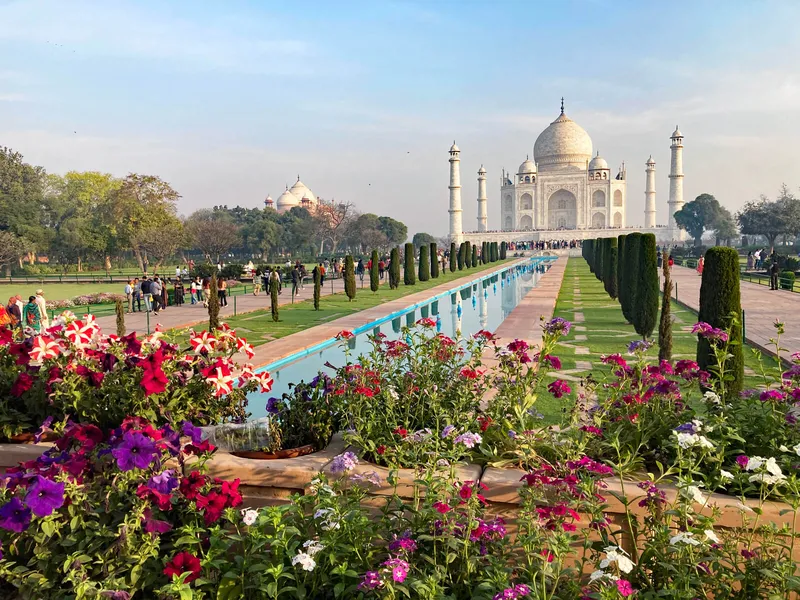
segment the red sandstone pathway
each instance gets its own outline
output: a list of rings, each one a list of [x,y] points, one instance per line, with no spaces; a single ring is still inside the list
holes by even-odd
[[[773,324],[777,319],[785,324],[786,333],[781,339],[781,346],[791,353],[800,352],[800,294],[785,290],[771,291],[766,286],[742,281],[740,285],[742,307],[745,313],[745,333],[747,341],[765,350],[772,351],[773,348],[769,341],[776,333]],[[677,300],[698,311],[701,279],[694,269],[675,266],[673,270],[673,281],[677,283]],[[786,351],[781,354],[787,356]]]

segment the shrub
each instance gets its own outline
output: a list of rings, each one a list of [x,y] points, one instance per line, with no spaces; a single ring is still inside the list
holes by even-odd
[[[430,266],[429,249],[428,245],[422,245],[419,250],[419,270],[418,277],[419,281],[428,281],[430,278]]]
[[[626,273],[625,280],[625,285],[626,293],[623,297],[625,301],[622,305],[622,312],[628,322],[634,324],[634,312],[637,300],[637,291],[639,280],[637,275],[640,261],[639,257],[642,234],[637,231],[627,235],[625,243],[625,249],[626,255],[624,269]]]
[[[437,244],[434,242],[430,242],[430,269],[431,277],[435,279],[439,277],[439,258]]]
[[[619,235],[617,238],[617,281],[618,299],[621,306],[623,303],[623,295],[627,293],[626,285],[624,277],[625,273],[625,253],[626,235]]]
[[[795,281],[795,273],[790,270],[786,270],[781,272],[779,277],[780,285],[781,289],[788,290],[793,290]]]
[[[415,285],[416,281],[414,258],[414,247],[412,243],[406,243],[404,253],[404,285]]]
[[[353,258],[351,255],[347,255],[345,259],[344,278],[345,292],[350,302],[355,298],[356,294],[355,267]]]
[[[725,397],[729,399],[737,397],[742,388],[744,375],[743,370],[744,365],[742,347],[741,310],[738,255],[735,249],[724,247],[712,247],[706,252],[701,284],[698,320],[718,329],[728,331],[731,344],[729,352],[733,355],[726,365],[726,373],[718,373],[719,365],[712,342],[701,335],[698,340],[697,351],[697,362],[701,369],[712,372],[712,376],[723,378]]]
[[[612,299],[616,299],[618,294],[617,279],[617,266],[618,256],[617,239],[614,237],[605,239],[606,248],[604,254],[605,259],[604,272],[604,287],[606,291]]]
[[[220,324],[219,317],[220,305],[219,303],[218,288],[216,273],[213,273],[210,278],[208,298],[207,305],[208,303],[209,325],[209,330],[214,331],[219,328]]]
[[[280,279],[270,277],[269,282],[270,303],[271,315],[273,322],[279,322],[279,296],[281,284]],[[212,285],[212,291],[213,289],[213,283]]]
[[[321,293],[321,279],[322,279],[320,270],[318,266],[315,266],[312,272],[314,289],[313,290],[313,304],[315,310],[319,310]]]
[[[371,264],[369,276],[370,278],[370,288],[373,293],[378,291],[380,283],[379,274],[379,256],[377,250],[373,250],[371,257]]]
[[[467,268],[478,266],[474,259],[475,253],[475,247],[471,245],[469,241],[464,242],[465,250],[464,261],[466,269]]]
[[[500,246],[500,259],[504,261],[507,257],[507,242],[503,241]]]
[[[450,272],[455,272],[458,267],[457,249],[456,248],[455,242],[451,242],[450,248],[449,261],[449,268]]]
[[[203,279],[208,277],[215,276],[219,273],[216,265],[204,263],[196,263],[194,266],[190,275],[193,278],[199,277]]]
[[[118,298],[116,301],[115,309],[116,317],[116,330],[117,336],[121,338],[126,335],[125,316],[125,311],[122,299]]]
[[[672,361],[672,329],[671,306],[671,297],[673,286],[671,279],[671,270],[669,266],[669,256],[665,252],[662,258],[662,268],[664,279],[664,287],[662,297],[662,307],[659,326],[659,336],[658,340],[659,350],[659,360]]]
[[[594,249],[594,239],[588,239],[583,241],[582,248],[582,254],[587,263],[589,267],[591,272],[593,273],[594,263],[593,255]]]
[[[399,287],[400,271],[400,258],[399,247],[393,247],[390,254],[389,277],[389,281],[390,289],[395,289]]]
[[[651,336],[653,332],[658,319],[659,287],[655,234],[642,234],[639,243],[639,260],[636,272],[638,280],[636,287],[636,302],[633,308],[635,330],[645,339]]]
[[[473,245],[471,249],[471,257],[470,264],[473,266],[477,266],[479,263],[477,253],[477,246]]]
[[[219,273],[220,277],[224,277],[226,280],[231,279],[239,280],[244,272],[244,265],[232,263],[224,266]]]
[[[465,242],[462,242],[459,247],[459,250],[457,260],[458,266],[458,270],[463,270],[465,267],[465,257],[466,249]]]
[[[594,272],[597,279],[602,282],[605,273],[604,268],[604,257],[606,250],[606,246],[604,238],[597,238],[594,245],[595,251],[595,259]]]

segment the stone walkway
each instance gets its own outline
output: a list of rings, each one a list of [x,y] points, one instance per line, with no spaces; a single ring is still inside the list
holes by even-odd
[[[745,317],[745,335],[748,342],[761,349],[773,353],[774,347],[769,340],[775,337],[776,332],[773,323],[778,320],[784,323],[786,332],[781,339],[781,345],[785,350],[781,354],[786,357],[791,353],[800,352],[800,294],[785,290],[770,291],[766,286],[747,282],[741,282],[741,302]],[[695,311],[699,309],[699,299],[701,280],[694,269],[675,266],[672,277],[677,286],[677,297],[679,301]]]

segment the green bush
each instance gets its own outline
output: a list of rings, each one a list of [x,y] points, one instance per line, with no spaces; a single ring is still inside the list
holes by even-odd
[[[450,248],[449,263],[449,268],[450,272],[455,272],[458,267],[458,256],[456,247],[455,242],[451,242]]]
[[[404,247],[404,285],[415,285],[416,281],[414,262],[414,247],[412,243],[406,243]]]
[[[431,278],[439,278],[439,261],[438,248],[436,242],[430,242],[430,268]]]
[[[271,315],[274,322],[279,322],[279,304],[280,280],[271,278],[269,280],[269,289],[271,301]],[[214,284],[212,279],[211,289],[213,294]]]
[[[659,280],[658,276],[656,243],[655,234],[642,234],[639,243],[639,253],[638,268],[634,272],[638,279],[636,287],[636,302],[634,306],[634,328],[644,339],[649,338],[654,331],[658,318],[659,292]]]
[[[465,262],[466,246],[464,242],[462,242],[459,247],[458,256],[457,258],[458,270],[463,270],[465,267]]]
[[[634,323],[634,308],[636,305],[638,278],[636,274],[639,267],[639,256],[642,234],[637,231],[627,235],[625,243],[625,262],[624,269],[626,273],[625,280],[625,290],[624,301],[622,305],[622,311],[624,316],[629,323]]]
[[[732,400],[737,399],[742,388],[744,376],[743,367],[740,285],[738,255],[735,249],[724,247],[712,247],[706,253],[701,285],[698,320],[707,323],[713,327],[728,331],[730,342],[729,352],[732,356],[727,362],[723,388],[726,399]],[[697,361],[700,368],[710,372],[715,376],[716,359],[709,342],[706,338],[699,335],[697,349]]]
[[[428,281],[430,278],[430,270],[429,245],[422,245],[419,250],[419,269],[418,278],[420,282]]]
[[[355,267],[353,256],[347,255],[345,259],[344,279],[345,291],[348,298],[351,302],[355,298],[356,294]]]
[[[400,260],[399,247],[394,247],[391,251],[390,255],[389,276],[389,283],[390,289],[395,289],[399,287],[400,269]]]
[[[209,323],[209,331],[214,331],[219,328],[220,324],[219,319],[219,307],[218,287],[216,273],[212,273],[209,286],[209,293],[207,301],[208,305]]]
[[[617,239],[614,237],[604,239],[605,248],[604,253],[604,287],[606,291],[612,299],[616,299],[618,294],[617,279],[617,266],[618,256]]]
[[[315,310],[319,310],[321,293],[321,273],[319,267],[315,266],[312,273],[313,275],[313,304]]]
[[[219,275],[227,280],[239,280],[244,272],[244,266],[240,264],[230,263],[232,264],[227,264],[222,268]]]
[[[617,296],[621,306],[623,302],[623,294],[626,293],[624,276],[625,272],[624,268],[626,235],[618,235],[617,240]]]
[[[475,247],[471,245],[470,241],[465,241],[465,251],[464,260],[465,268],[469,268],[477,266],[477,264],[474,259],[475,253]]]
[[[664,287],[662,297],[662,307],[659,328],[659,336],[658,340],[659,350],[659,360],[672,361],[672,329],[671,306],[671,297],[673,286],[671,279],[671,270],[669,266],[668,255],[664,252],[662,262],[662,269],[664,277]]]
[[[793,290],[794,285],[795,281],[795,273],[790,270],[785,270],[780,273],[779,281],[781,289],[788,290]]]
[[[190,274],[191,277],[194,278],[199,277],[203,279],[207,277],[216,276],[218,272],[216,265],[201,263],[195,265]]]
[[[599,281],[603,281],[604,269],[603,270],[604,258],[604,252],[605,250],[603,238],[596,238],[594,245],[595,250],[594,261],[594,274]]]
[[[593,264],[594,240],[588,239],[583,242],[582,247],[582,252],[583,256],[587,263],[589,267],[591,272],[593,273]]]
[[[507,257],[507,244],[506,242],[502,242],[500,246],[500,259],[504,261]]]
[[[477,246],[472,246],[471,251],[471,264],[472,266],[476,266],[479,264],[477,252]]]
[[[380,283],[379,274],[379,256],[377,250],[373,250],[371,257],[371,266],[369,275],[370,279],[370,288],[373,293],[378,291]]]

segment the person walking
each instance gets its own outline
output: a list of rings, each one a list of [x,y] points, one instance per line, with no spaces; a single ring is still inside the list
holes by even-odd
[[[703,271],[704,267],[704,258],[701,256],[698,260],[696,270],[699,276],[702,276]]]
[[[176,306],[182,306],[184,303],[185,290],[183,282],[181,277],[177,277],[174,286],[174,294],[175,302]]]
[[[380,259],[378,264],[379,274],[379,278],[382,282],[383,281],[386,267],[386,264],[383,259]]]
[[[47,310],[46,301],[44,297],[44,293],[42,289],[38,289],[36,292],[36,302],[39,308],[40,321],[41,325],[41,330],[46,330],[50,327],[49,320]]]
[[[222,277],[218,280],[217,284],[219,303],[221,307],[225,307],[228,305],[227,300],[227,283],[226,278]]]
[[[152,281],[150,281],[149,277],[145,275],[142,280],[140,288],[142,296],[144,300],[146,312],[150,313],[152,309],[151,292]]]
[[[166,308],[169,303],[168,287],[169,279],[165,278],[160,280],[161,288],[161,302],[160,306],[162,310]]]
[[[657,266],[659,269],[661,268],[663,263],[663,259],[662,252],[659,250],[657,253]]]
[[[305,289],[305,280],[307,276],[307,270],[304,264],[300,264],[299,269],[299,279],[300,289],[303,290]]]
[[[141,283],[138,277],[134,278],[133,289],[134,308],[133,311],[136,312],[137,308],[140,313],[142,311],[141,304],[142,296],[141,287]]]
[[[753,270],[754,266],[754,259],[753,252],[749,250],[747,257],[747,270],[749,271]]]
[[[34,335],[40,333],[42,325],[39,305],[37,301],[37,296],[30,296],[27,304],[24,306],[22,314],[23,328],[23,332],[33,332]]]
[[[299,290],[299,286],[300,272],[296,263],[291,272],[292,292],[292,299],[298,294]]]
[[[155,276],[151,282],[150,289],[153,313],[157,315],[160,311],[162,307],[161,305],[162,297],[162,289],[163,285],[159,277]]]
[[[277,265],[270,273],[269,277],[270,285],[272,281],[278,281],[278,293],[281,294],[282,292],[282,286],[280,274],[279,273],[280,269]],[[269,289],[269,286],[266,287]]]
[[[133,297],[134,289],[132,280],[128,280],[128,281],[124,289],[125,294],[128,306],[127,314],[131,314],[133,311]]]
[[[357,273],[361,282],[363,283],[365,269],[364,265],[363,258],[359,258],[359,259],[356,270]]]
[[[255,269],[253,277],[253,285],[254,283],[253,294],[254,296],[258,296],[261,290],[262,285],[260,269]]]
[[[6,308],[7,312],[12,320],[11,323],[12,328],[18,328],[22,332],[22,315],[20,307],[17,304],[15,296],[11,296],[9,300],[8,304]]]
[[[772,261],[769,271],[770,275],[770,290],[778,290],[778,266],[777,261]]]
[[[321,287],[323,284],[324,286],[325,278],[327,271],[324,265],[324,263],[319,263],[320,281]]]
[[[177,265],[175,271],[175,276],[176,280],[180,279],[180,278],[182,274],[180,265]]]

